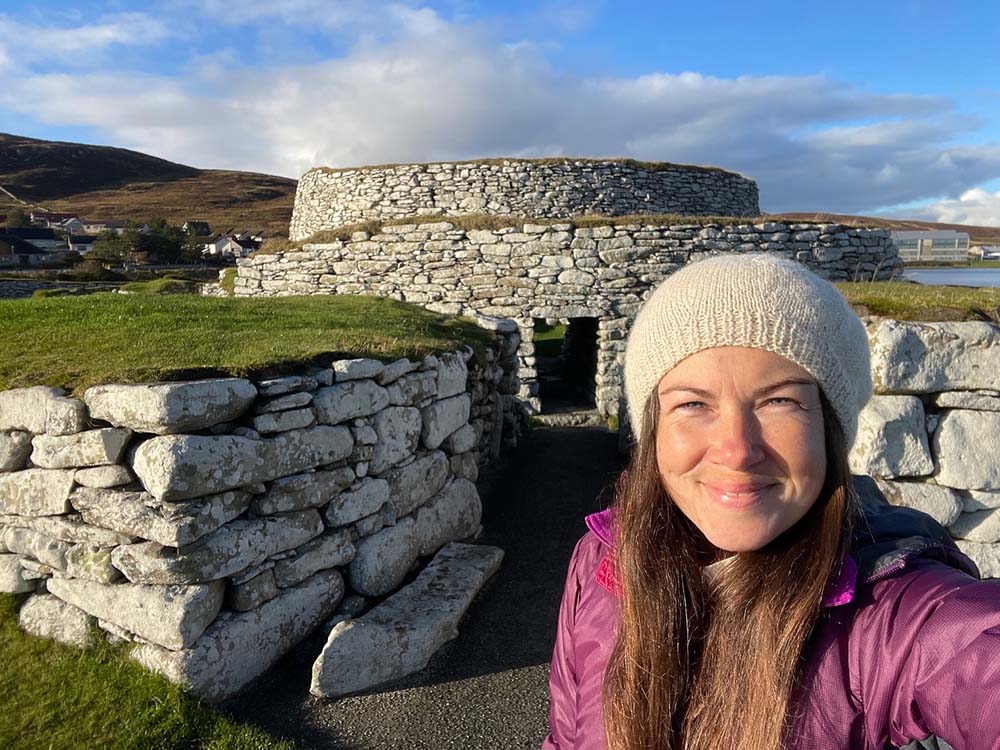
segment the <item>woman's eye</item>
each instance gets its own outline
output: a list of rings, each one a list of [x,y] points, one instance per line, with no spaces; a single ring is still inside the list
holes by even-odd
[[[692,401],[679,404],[677,408],[684,409],[689,409],[696,410],[705,405],[703,402]]]
[[[768,404],[787,405],[793,405],[797,403],[792,399],[784,397],[773,397],[775,398],[768,399],[766,403]]]

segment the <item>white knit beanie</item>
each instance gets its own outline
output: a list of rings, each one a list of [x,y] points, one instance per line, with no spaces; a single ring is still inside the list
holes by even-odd
[[[687,356],[713,347],[734,346],[768,350],[793,362],[813,375],[837,414],[850,447],[856,434],[858,414],[872,394],[869,346],[864,326],[836,288],[798,263],[774,255],[755,253],[723,255],[695,262],[672,274],[656,289],[640,309],[626,342],[624,370],[626,398],[633,431],[642,435],[642,422],[646,401],[664,374]]]

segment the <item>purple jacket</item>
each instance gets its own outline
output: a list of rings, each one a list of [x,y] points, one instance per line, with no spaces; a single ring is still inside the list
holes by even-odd
[[[923,513],[887,504],[871,478],[854,477],[864,510],[843,575],[828,587],[819,624],[807,646],[800,701],[801,717],[795,724],[789,750],[1000,750],[1000,581],[980,581],[975,565],[959,552],[942,527]],[[619,602],[609,577],[610,510],[587,517],[588,532],[578,543],[571,559],[560,611],[550,677],[550,732],[542,747],[548,750],[595,750],[604,748],[601,693],[603,676],[616,632]]]

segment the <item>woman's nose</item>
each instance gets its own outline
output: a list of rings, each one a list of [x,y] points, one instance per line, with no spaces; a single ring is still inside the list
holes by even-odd
[[[713,436],[712,451],[717,462],[732,469],[740,469],[757,464],[764,456],[764,451],[760,423],[753,411],[740,408],[723,409],[716,420]]]

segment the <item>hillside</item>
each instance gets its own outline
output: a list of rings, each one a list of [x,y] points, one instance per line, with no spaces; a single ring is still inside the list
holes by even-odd
[[[15,206],[73,212],[89,219],[146,221],[159,216],[179,225],[188,219],[207,220],[214,230],[241,228],[287,234],[297,181],[281,177],[246,172],[197,169],[126,149],[33,139],[9,134],[0,135],[0,212]]]

